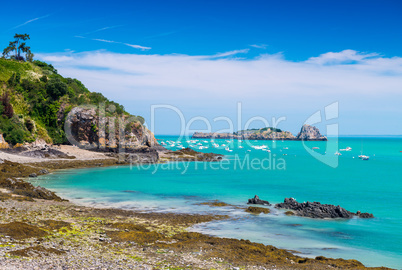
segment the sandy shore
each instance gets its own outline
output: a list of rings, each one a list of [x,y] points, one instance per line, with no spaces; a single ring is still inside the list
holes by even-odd
[[[116,159],[108,157],[101,153],[87,151],[70,146],[63,146],[59,149],[70,156],[75,156],[75,159],[41,159],[25,157],[0,152],[0,157],[3,161],[0,166],[0,269],[369,269],[356,260],[329,259],[321,256],[314,259],[302,258],[288,251],[265,245],[243,240],[213,237],[197,233],[186,232],[188,228],[195,224],[229,217],[222,216],[161,213],[143,213],[139,211],[130,211],[115,209],[99,209],[81,206],[63,200],[53,193],[36,187],[20,179],[34,173],[38,174],[59,169],[117,165],[121,163]]]
[[[111,159],[103,153],[95,152],[82,149],[69,145],[61,145],[54,148],[70,156],[74,156],[76,160],[80,160],[85,161],[90,160],[94,160]],[[14,154],[5,153],[0,151],[0,159],[7,160],[12,162],[23,163],[35,163],[39,162],[60,161],[65,161],[66,159],[49,158],[45,158],[41,159]]]

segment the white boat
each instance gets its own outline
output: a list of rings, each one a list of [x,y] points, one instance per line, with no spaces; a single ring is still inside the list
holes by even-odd
[[[358,157],[363,160],[369,160],[369,156],[363,155],[359,155]]]
[[[257,150],[262,150],[267,148],[269,146],[263,145],[261,146],[253,146],[251,147]]]
[[[239,146],[239,148],[243,148],[243,146]]]
[[[339,152],[335,152],[335,155],[339,155],[337,156],[343,155]]]
[[[340,151],[350,151],[353,149],[351,147],[347,147],[344,149],[340,149]]]
[[[319,147],[314,147],[311,149],[316,150],[314,149],[319,149]]]
[[[234,150],[230,150],[229,147],[226,147],[225,150],[229,152],[232,152]]]

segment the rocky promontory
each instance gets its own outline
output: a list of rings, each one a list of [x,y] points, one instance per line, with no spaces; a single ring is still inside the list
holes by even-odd
[[[226,139],[249,140],[291,140],[298,141],[296,140],[305,141],[326,141],[327,139],[325,136],[321,135],[319,129],[313,126],[307,125],[303,125],[303,126],[297,136],[294,136],[291,132],[287,131],[283,131],[280,129],[269,127],[264,128],[260,129],[252,129],[244,130],[232,133],[220,133],[214,132],[210,133],[196,132],[193,134],[192,138],[203,139]]]

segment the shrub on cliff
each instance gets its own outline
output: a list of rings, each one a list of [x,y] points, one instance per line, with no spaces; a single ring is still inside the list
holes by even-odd
[[[8,91],[7,93],[6,91],[0,99],[0,103],[2,107],[1,111],[3,116],[7,116],[5,117],[10,118],[14,115],[14,111],[12,106],[10,102],[10,99]]]

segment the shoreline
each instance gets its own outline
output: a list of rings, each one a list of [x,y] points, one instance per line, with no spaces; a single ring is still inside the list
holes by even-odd
[[[385,267],[367,268],[355,260],[331,259],[319,256],[314,259],[297,256],[285,250],[248,241],[216,237],[195,233],[186,232],[190,226],[227,217],[214,214],[204,215],[190,214],[157,213],[109,208],[98,208],[78,205],[71,202],[64,201],[55,194],[60,199],[45,200],[17,194],[4,193],[0,191],[4,199],[0,204],[0,208],[3,212],[0,227],[0,235],[5,233],[1,231],[1,226],[6,222],[23,222],[42,229],[50,235],[48,239],[42,240],[28,238],[24,241],[12,241],[8,238],[0,237],[0,253],[2,257],[0,265],[8,264],[17,267],[27,267],[25,256],[10,256],[26,248],[29,260],[40,264],[40,254],[50,254],[55,265],[66,265],[63,258],[70,257],[73,252],[78,264],[70,267],[79,268],[86,264],[85,260],[100,254],[108,258],[104,263],[105,268],[114,266],[115,260],[123,260],[122,268],[135,265],[147,269],[169,269],[167,265],[176,269],[190,269],[194,268],[207,269],[232,269],[236,267],[249,267],[254,266],[258,269],[274,267],[278,269],[343,269],[347,268],[362,269],[390,269]],[[62,169],[89,168],[128,165],[121,163],[115,158],[108,157],[103,159],[76,159],[62,161],[56,160],[41,160],[28,163],[8,164],[12,167],[18,166],[18,172],[9,172],[6,177],[22,178],[27,176],[34,170],[46,169],[52,172]],[[73,248],[68,236],[78,241],[79,235],[87,235],[86,241],[79,242],[78,246],[93,245],[93,251],[79,252]],[[58,228],[51,230],[42,224],[44,217],[61,222],[71,222],[67,226],[74,229]],[[116,248],[126,255],[117,259],[115,251],[109,252],[104,246]],[[39,208],[42,213],[42,218],[30,214],[31,211],[37,213]],[[84,217],[98,220],[89,222],[92,228],[87,228],[88,222]],[[160,262],[161,258],[168,263],[161,267]],[[153,243],[143,242],[144,238],[151,239]],[[124,223],[116,228],[109,229],[118,223]],[[25,213],[25,217],[21,218],[21,211]],[[54,244],[51,251],[49,241]],[[63,251],[60,255],[54,250]],[[147,224],[145,228],[137,226]],[[59,243],[50,240],[56,238]]]

